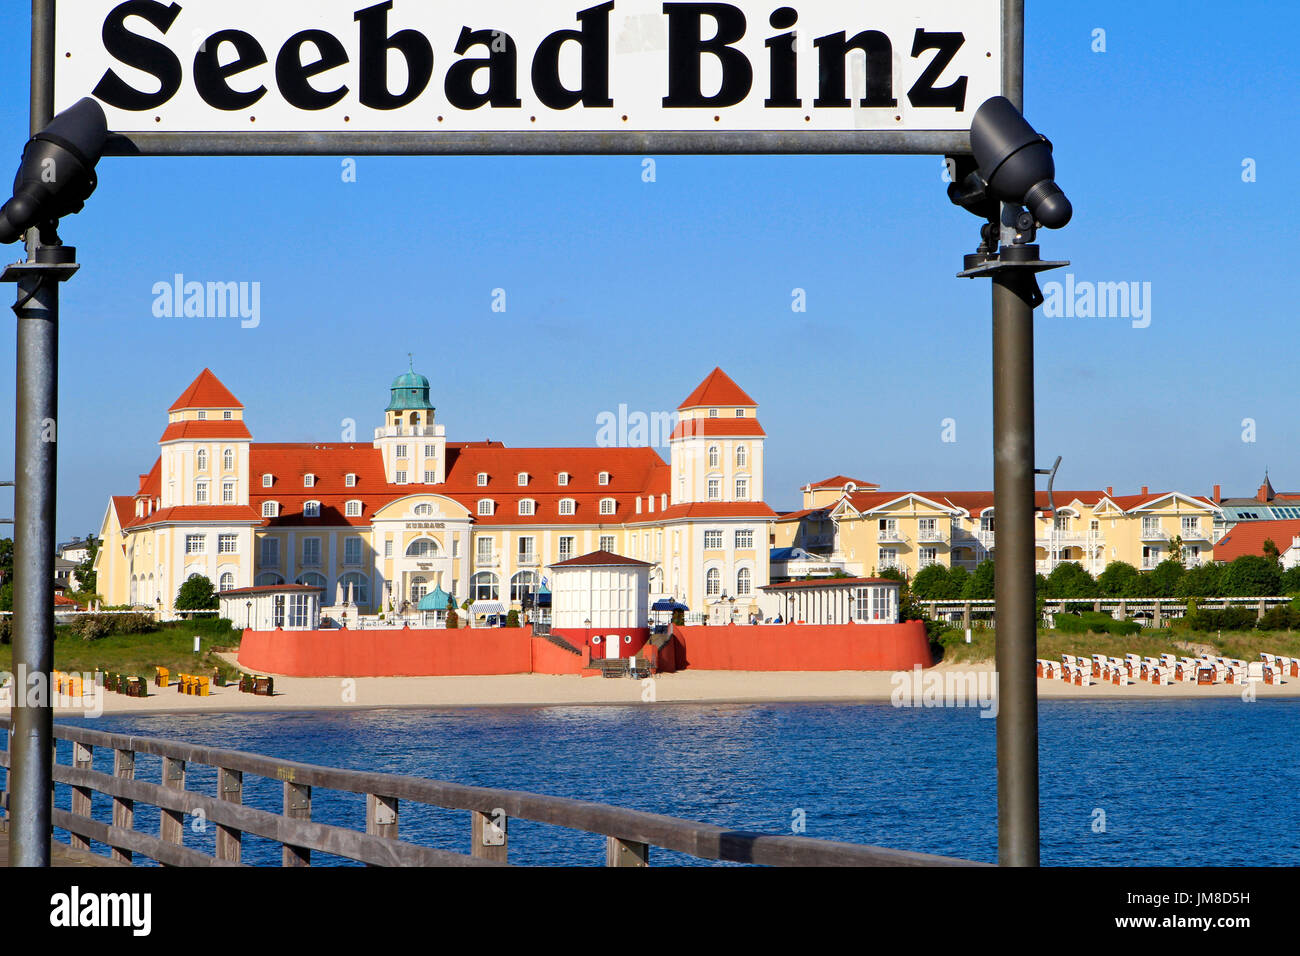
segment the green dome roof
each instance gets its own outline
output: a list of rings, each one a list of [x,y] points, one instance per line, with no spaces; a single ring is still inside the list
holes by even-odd
[[[429,394],[430,382],[424,375],[414,372],[413,368],[394,379],[390,387],[391,399],[385,411],[433,410]]]

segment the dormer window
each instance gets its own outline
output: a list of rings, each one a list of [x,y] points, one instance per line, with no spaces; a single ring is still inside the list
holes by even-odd
[[[416,516],[426,516],[432,514],[432,506],[428,503],[422,503],[415,506],[412,513]]]
[[[355,487],[357,476],[353,473],[349,473],[345,475],[345,487]]]
[[[518,485],[521,487],[526,487],[529,482],[529,475],[525,472],[519,472],[517,479]]]
[[[716,408],[711,408],[708,413],[710,418],[716,418],[719,414],[719,410]]]
[[[742,408],[737,408],[735,411],[735,417],[740,418],[745,417],[745,410]]]
[[[601,498],[599,510],[601,515],[614,515],[616,508],[615,499],[611,498]]]
[[[535,501],[532,499],[520,499],[518,503],[518,514],[521,516],[532,516],[535,512]]]
[[[223,413],[223,420],[233,420],[233,410],[224,410]]]
[[[362,501],[353,499],[346,502],[345,507],[345,516],[350,517],[359,517],[362,513]]]
[[[477,514],[481,516],[490,516],[493,514],[494,502],[490,499],[480,499],[477,504]]]
[[[598,482],[601,485],[608,485],[610,480],[610,473],[603,471],[599,473]]]
[[[560,500],[558,507],[559,507],[559,515],[570,516],[575,513],[576,501],[571,498],[565,498]]]
[[[558,480],[557,482],[559,486],[567,486],[569,483],[570,475],[566,472],[560,472],[558,476]]]
[[[279,516],[279,506],[277,502],[271,501],[265,501],[262,505],[262,517],[273,518]]]
[[[197,413],[197,420],[202,421],[206,421],[206,410],[199,410]]]
[[[309,473],[304,475],[303,484],[304,482],[304,487],[309,488],[314,487],[315,481],[315,476]]]
[[[273,474],[263,474],[262,479],[262,487],[267,488],[272,487],[273,481]]]
[[[480,487],[486,487],[488,483],[488,474],[481,472],[477,474],[477,485]]]
[[[304,517],[311,518],[315,518],[320,516],[320,501],[308,501],[304,503],[303,513]]]

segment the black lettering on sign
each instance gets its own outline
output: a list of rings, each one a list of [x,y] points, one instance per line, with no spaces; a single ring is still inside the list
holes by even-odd
[[[160,42],[131,32],[125,24],[128,17],[140,17],[165,34],[181,11],[179,3],[164,4],[155,0],[130,0],[116,7],[106,16],[102,30],[104,49],[117,61],[153,75],[159,81],[159,91],[147,93],[134,88],[111,69],[106,72],[92,92],[95,97],[110,105],[121,109],[139,111],[153,109],[168,101],[179,90],[182,79],[182,64],[169,48]]]
[[[453,51],[458,55],[466,53],[471,46],[480,45],[487,47],[489,53],[486,58],[464,59],[455,63],[448,69],[444,86],[448,101],[457,108],[467,110],[476,109],[485,104],[495,107],[519,107],[521,103],[516,94],[517,51],[514,41],[508,34],[498,30],[484,30],[472,31],[467,27],[463,27]],[[474,73],[481,69],[488,69],[488,89],[482,93],[475,91],[472,84]]]
[[[276,82],[286,101],[294,107],[305,110],[318,110],[327,108],[339,102],[349,92],[346,84],[331,91],[318,90],[309,81],[311,77],[348,63],[346,51],[341,42],[331,34],[322,30],[308,29],[300,32],[289,38],[281,49],[276,62]],[[303,48],[307,43],[314,44],[320,58],[310,63],[303,63]]]
[[[254,37],[243,31],[230,29],[216,32],[205,41],[194,59],[194,80],[197,91],[206,103],[218,109],[226,111],[242,110],[252,106],[266,93],[266,86],[260,85],[253,91],[239,92],[232,89],[226,81],[230,77],[266,63],[267,58],[263,49]],[[235,48],[236,58],[222,66],[219,55],[222,45],[228,43]]]
[[[359,100],[364,106],[384,110],[397,109],[415,100],[425,89],[432,75],[433,53],[428,39],[421,33],[412,29],[401,30],[389,37],[387,30],[387,13],[393,6],[392,0],[386,1],[354,13],[354,20],[360,23],[359,72]],[[388,89],[387,65],[389,49],[398,51],[406,61],[408,77],[406,89],[396,95]]]
[[[950,108],[962,113],[964,108],[968,77],[963,75],[947,87],[935,88],[933,84],[952,61],[964,43],[963,33],[941,32],[932,32],[917,28],[911,55],[914,59],[924,51],[933,49],[938,51],[907,94],[912,106]]]
[[[879,31],[871,30],[858,33],[851,39],[846,39],[846,31],[824,36],[813,41],[819,52],[819,95],[814,101],[814,107],[848,107],[852,105],[845,91],[846,60],[849,49],[859,49],[865,54],[867,71],[865,95],[859,104],[864,108],[891,108],[898,104],[892,92],[893,55],[891,41],[887,35]]]
[[[665,108],[734,106],[747,96],[752,85],[753,69],[747,58],[731,45],[743,38],[747,26],[743,11],[729,4],[669,2],[663,4],[663,11],[668,17],[668,77],[669,93],[661,100]],[[701,60],[706,53],[715,56],[722,68],[722,81],[719,91],[712,96],[705,96],[701,90]],[[702,20],[705,15],[715,20],[717,28],[714,38],[702,39]]]
[[[535,93],[543,104],[553,109],[567,109],[580,103],[585,107],[613,107],[609,92],[609,14],[615,4],[610,1],[581,12],[576,16],[581,26],[578,30],[562,30],[552,33],[539,44],[532,65],[532,82]],[[560,81],[559,62],[561,47],[570,40],[581,46],[581,82],[578,90],[567,90]]]

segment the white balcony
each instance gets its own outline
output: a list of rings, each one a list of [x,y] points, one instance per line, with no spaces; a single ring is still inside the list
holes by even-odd
[[[382,426],[374,429],[374,438],[379,439],[387,437],[443,437],[445,433],[445,425],[424,425],[416,426],[399,424],[390,426]]]
[[[895,529],[883,529],[878,531],[877,537],[878,543],[905,543],[910,539],[906,535]]]
[[[979,544],[987,550],[992,550],[995,545],[995,531],[980,530],[975,532],[975,537]]]
[[[540,561],[535,553],[517,554],[516,565],[519,567],[533,567],[539,565]]]
[[[946,531],[937,528],[935,529],[923,529],[918,532],[917,539],[918,543],[925,544],[947,544],[949,541],[949,535]]]
[[[1184,542],[1195,541],[1210,541],[1209,535],[1199,525],[1193,528],[1183,527],[1180,530],[1180,535]]]
[[[1144,541],[1166,541],[1170,539],[1169,533],[1163,529],[1157,526],[1148,526],[1144,525],[1140,534],[1140,539]]]
[[[495,554],[477,554],[474,563],[475,567],[480,568],[491,568],[499,566],[500,562],[499,556]]]

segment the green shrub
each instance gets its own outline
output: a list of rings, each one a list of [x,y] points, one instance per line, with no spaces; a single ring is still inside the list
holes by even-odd
[[[1292,630],[1300,628],[1300,612],[1293,604],[1273,607],[1267,610],[1256,626],[1261,630]]]
[[[1054,615],[1055,630],[1070,634],[1081,634],[1088,633],[1101,634],[1105,633],[1117,636],[1124,636],[1139,633],[1142,629],[1140,622],[1129,620],[1118,620],[1105,613],[1090,611],[1079,614],[1069,613]]]
[[[1221,630],[1236,631],[1255,629],[1258,612],[1249,608],[1230,607],[1222,610],[1210,609],[1199,609],[1188,616],[1188,622],[1192,630],[1204,632]]]
[[[7,645],[11,643],[12,635],[12,617],[9,615],[0,616],[0,645]]]
[[[513,628],[517,628],[520,626],[519,617],[519,611],[512,609],[507,613],[506,620],[506,627]]]

